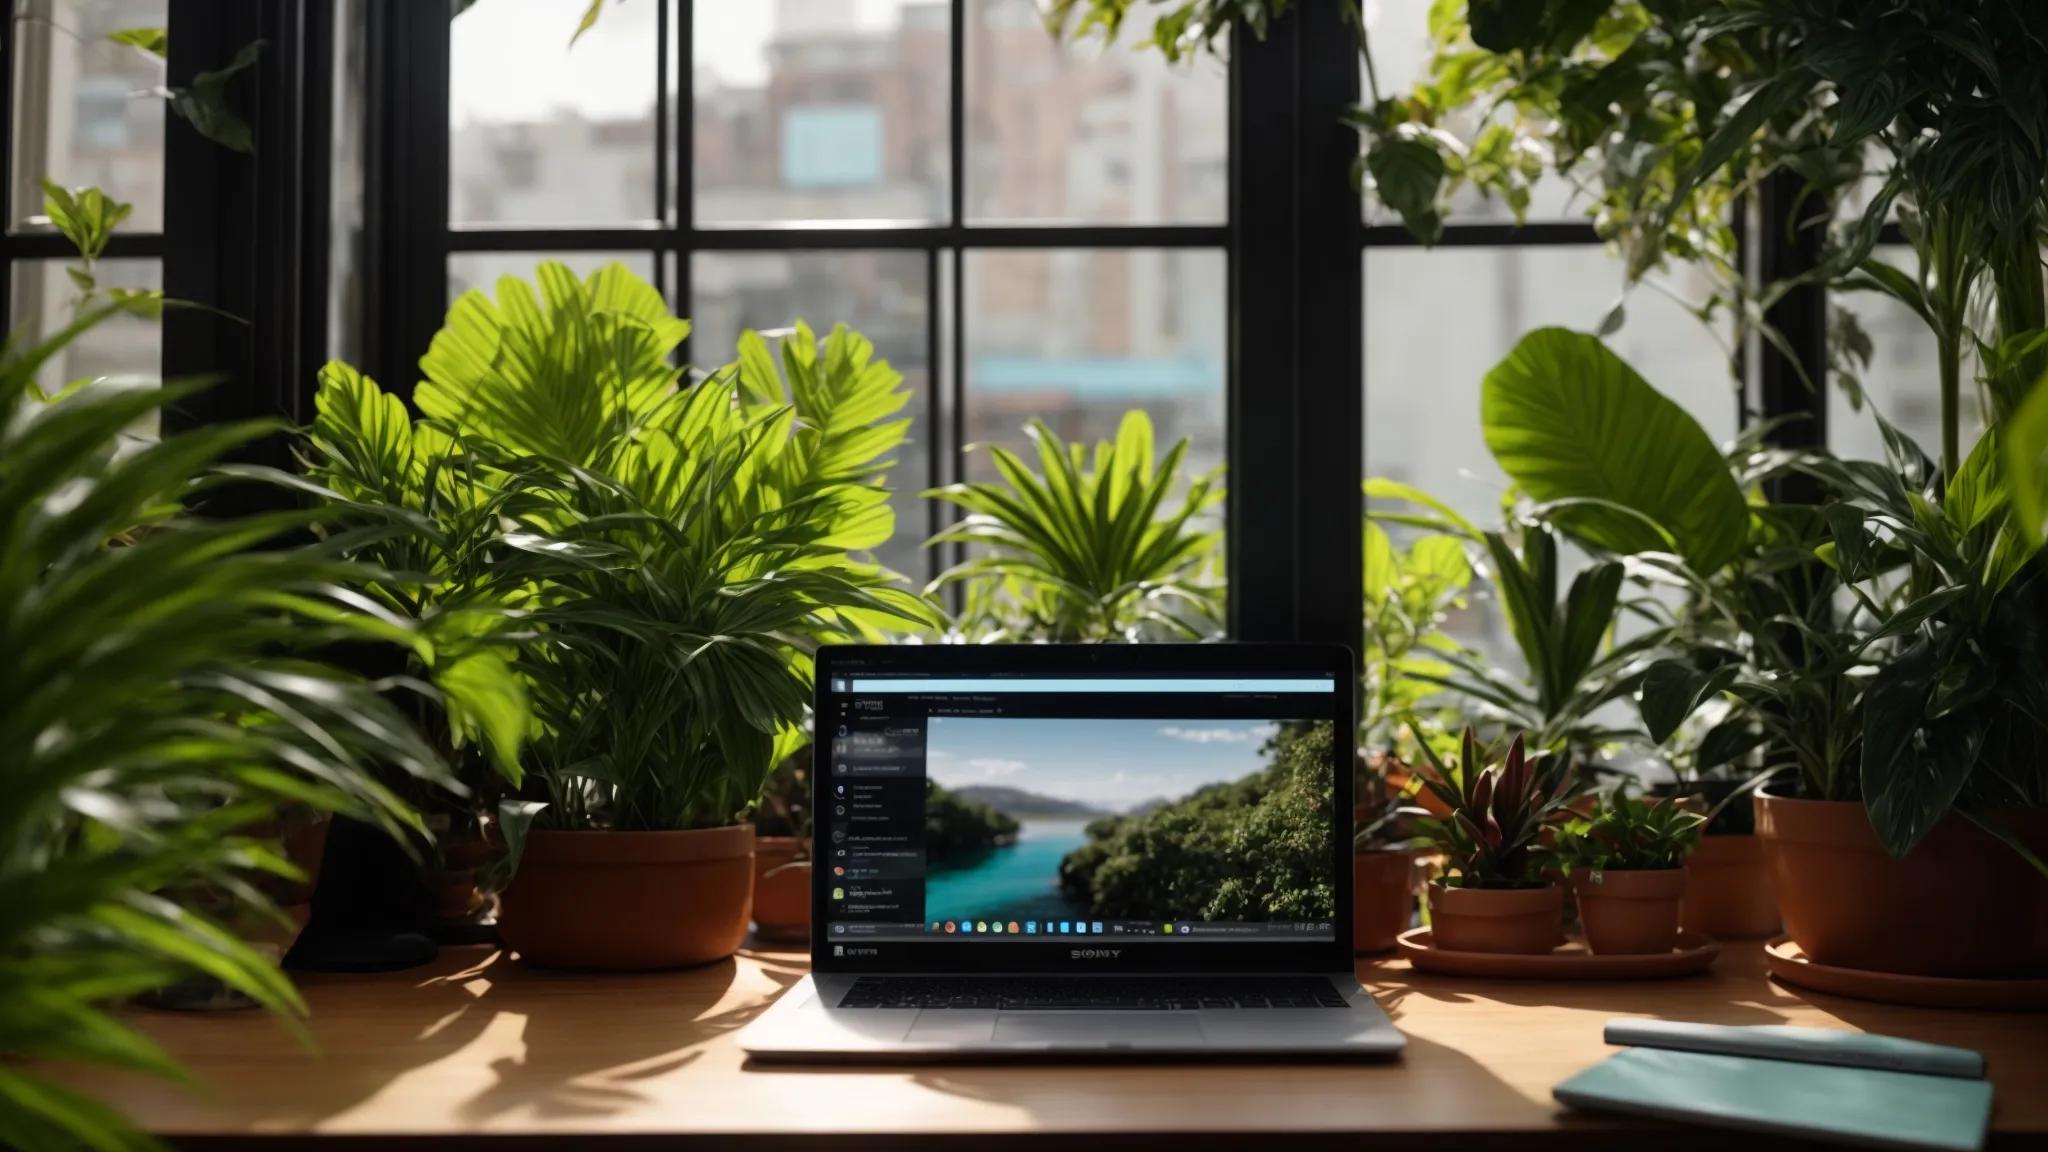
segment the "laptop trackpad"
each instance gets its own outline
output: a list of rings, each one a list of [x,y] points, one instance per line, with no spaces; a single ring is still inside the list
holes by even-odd
[[[1190,1014],[1143,1012],[1038,1012],[1000,1013],[995,1024],[994,1041],[999,1044],[1036,1044],[1149,1047],[1201,1045],[1204,1035],[1199,1021]]]

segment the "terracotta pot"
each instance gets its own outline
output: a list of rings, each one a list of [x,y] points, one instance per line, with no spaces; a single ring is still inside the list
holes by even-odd
[[[1679,928],[1679,905],[1685,890],[1686,875],[1682,868],[1639,870],[1606,869],[1596,872],[1579,867],[1572,872],[1571,880],[1588,949],[1596,955],[1639,955],[1668,953],[1676,946]]]
[[[798,942],[807,940],[810,932],[812,864],[803,854],[804,842],[796,837],[758,837],[755,846],[755,863],[753,913],[757,937],[763,940]]]
[[[1482,889],[1451,887],[1434,882],[1428,888],[1433,942],[1448,951],[1526,954],[1550,953],[1559,941],[1563,890],[1556,885],[1519,889]]]
[[[1681,925],[1685,930],[1718,939],[1759,938],[1777,935],[1782,924],[1760,840],[1755,835],[1710,835],[1702,838],[1696,850],[1685,860],[1686,886],[1681,908]]]
[[[1414,906],[1413,879],[1415,868],[1415,854],[1404,849],[1355,852],[1353,909],[1354,923],[1354,950],[1358,953],[1384,952],[1395,948],[1395,938],[1410,927]]]
[[[505,944],[528,962],[549,966],[625,970],[659,969],[705,964],[732,955],[744,937],[752,908],[754,833],[749,824],[702,830],[641,832],[531,830],[527,835],[517,874],[502,895],[498,930]]]
[[[462,924],[480,920],[491,911],[492,897],[478,885],[481,870],[503,851],[494,826],[466,827],[458,831],[445,824],[437,833],[437,863],[423,868],[425,883],[433,898],[435,919],[444,924]]]
[[[1905,859],[1893,860],[1882,848],[1862,803],[1795,799],[1759,791],[1754,800],[1757,830],[1787,930],[1807,956],[1819,964],[1903,974],[1962,978],[2035,975],[2048,972],[2048,882],[2009,847],[1961,817],[1947,816]],[[2048,808],[2009,809],[1992,816],[2038,856],[2048,854]]]

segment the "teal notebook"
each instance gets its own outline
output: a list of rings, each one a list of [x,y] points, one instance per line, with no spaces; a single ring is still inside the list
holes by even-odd
[[[1649,1048],[1631,1048],[1555,1086],[1554,1097],[1573,1108],[1634,1114],[1716,1126],[1835,1140],[1874,1147],[1973,1150],[1982,1146],[1990,1113],[1992,1087],[1984,1080]]]

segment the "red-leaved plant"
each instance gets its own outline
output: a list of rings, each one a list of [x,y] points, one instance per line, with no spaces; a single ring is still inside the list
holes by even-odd
[[[1492,764],[1470,726],[1463,733],[1460,758],[1453,770],[1424,741],[1418,742],[1428,763],[1419,776],[1424,786],[1452,811],[1450,817],[1422,820],[1422,829],[1449,857],[1449,868],[1442,880],[1447,886],[1473,888],[1514,888],[1542,886],[1540,870],[1545,859],[1538,842],[1542,829],[1571,798],[1569,763],[1565,755],[1529,757],[1521,733],[1515,736],[1502,763]]]

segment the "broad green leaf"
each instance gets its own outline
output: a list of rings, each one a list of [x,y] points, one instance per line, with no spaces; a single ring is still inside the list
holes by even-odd
[[[114,43],[134,47],[160,58],[166,58],[168,47],[167,29],[161,27],[131,27],[117,30],[107,34],[107,39]]]
[[[2019,528],[2028,542],[2037,548],[2048,542],[2048,379],[2033,386],[2030,394],[2000,429],[2004,448],[2004,464],[2012,505]]]
[[[1654,744],[1663,745],[1697,709],[1717,696],[1735,680],[1741,668],[1732,665],[1706,671],[1697,669],[1682,660],[1666,659],[1652,664],[1643,675],[1640,691],[1640,708],[1645,729]],[[1728,757],[1722,754],[1715,762],[1724,762]]]
[[[229,101],[228,88],[233,78],[256,65],[265,44],[259,39],[243,47],[227,65],[220,69],[199,73],[188,87],[165,89],[171,110],[207,139],[237,152],[253,153],[253,137],[248,123]]]
[[[1489,449],[1511,479],[1537,501],[1607,502],[1663,527],[1695,570],[1712,573],[1736,557],[1747,534],[1749,517],[1744,498],[1711,439],[1688,413],[1655,390],[1594,337],[1554,328],[1531,332],[1483,381],[1482,423]],[[1635,517],[1588,502],[1560,514],[1559,524],[1594,546],[1621,554],[1665,550],[1666,542]]]
[[[432,678],[447,699],[451,718],[460,726],[473,728],[481,734],[495,766],[512,788],[519,787],[522,777],[520,756],[531,720],[527,686],[504,655],[487,649],[472,651],[434,668]]]

